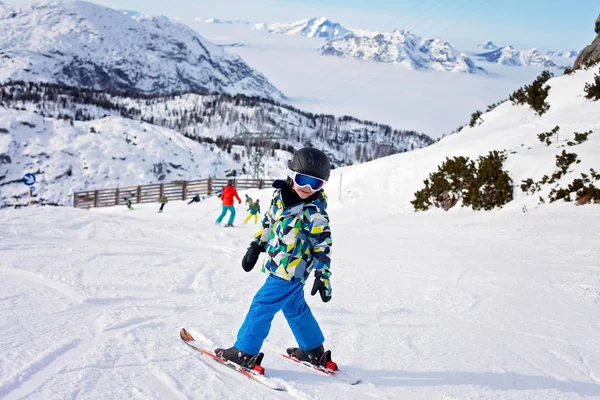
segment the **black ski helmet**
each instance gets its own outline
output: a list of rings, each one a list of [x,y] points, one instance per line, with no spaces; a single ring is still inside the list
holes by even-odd
[[[288,167],[290,170],[308,175],[321,179],[325,181],[329,180],[331,167],[329,159],[325,153],[315,148],[304,148],[299,150],[293,155],[292,160],[288,161]]]

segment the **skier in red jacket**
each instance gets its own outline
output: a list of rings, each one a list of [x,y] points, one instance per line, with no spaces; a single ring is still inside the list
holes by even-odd
[[[220,224],[229,210],[231,213],[228,222],[224,227],[233,227],[233,222],[235,218],[236,212],[234,206],[234,197],[238,200],[238,204],[241,204],[241,200],[233,184],[233,180],[228,180],[227,186],[224,187],[220,197],[222,201],[222,211],[220,216],[216,219],[216,224]]]

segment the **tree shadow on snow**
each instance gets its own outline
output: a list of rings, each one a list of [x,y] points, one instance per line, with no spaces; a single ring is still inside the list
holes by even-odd
[[[381,387],[388,386],[442,386],[475,385],[495,390],[509,391],[514,390],[557,390],[563,392],[574,392],[586,396],[600,396],[600,385],[593,383],[569,380],[563,381],[545,376],[524,375],[513,373],[446,371],[434,372],[419,372],[384,370],[365,370],[361,372],[355,372],[365,377],[369,382]]]

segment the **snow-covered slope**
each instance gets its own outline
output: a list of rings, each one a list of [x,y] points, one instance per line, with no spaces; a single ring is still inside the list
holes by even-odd
[[[104,90],[108,89],[152,93],[167,93],[190,90],[198,90],[251,95],[280,99],[283,95],[261,74],[251,68],[238,56],[229,54],[184,25],[171,21],[165,17],[128,16],[122,12],[87,2],[76,1],[72,2],[48,2],[17,6],[2,5],[0,12],[0,81],[17,80],[61,83]]]
[[[518,50],[511,46],[509,45],[491,51],[477,54],[478,59],[489,62],[501,64],[510,66],[531,67],[558,68],[558,66],[550,59],[535,48],[523,50]]]
[[[583,173],[590,177],[592,169],[599,174],[600,170],[600,101],[587,100],[584,96],[584,84],[593,82],[595,75],[600,74],[599,67],[587,70],[578,70],[572,74],[553,78],[546,83],[551,87],[546,101],[551,107],[541,117],[527,105],[513,105],[509,100],[481,116],[481,123],[471,128],[466,126],[460,132],[446,137],[429,147],[400,155],[396,155],[373,161],[364,165],[344,169],[344,182],[343,191],[351,201],[367,204],[392,212],[414,210],[410,202],[414,197],[414,193],[424,187],[423,180],[449,157],[465,156],[475,160],[493,150],[504,151],[507,157],[504,166],[514,185],[514,200],[504,207],[510,210],[520,210],[524,205],[530,210],[540,207],[548,207],[549,195],[552,189],[566,188]],[[545,175],[552,176],[557,170],[557,157],[563,151],[576,154],[579,161],[570,165],[567,173],[554,183],[540,184],[540,190],[530,195],[520,189],[521,182],[530,179],[539,183]],[[550,131],[557,126],[560,128],[558,135],[554,135],[549,146],[538,138],[539,134]],[[575,133],[583,133],[592,131],[587,141],[573,146]],[[376,174],[389,183],[385,187],[371,182],[370,177]],[[600,187],[600,181],[592,179],[596,187]],[[390,197],[394,202],[387,202]]]
[[[489,213],[456,208],[415,214],[408,202],[412,194],[447,156],[464,155],[475,157],[494,149],[508,149],[506,168],[515,182],[528,176],[537,179],[555,169],[555,155],[566,148],[582,158],[560,185],[592,166],[599,172],[600,130],[600,102],[591,102],[580,95],[595,71],[581,71],[549,81],[551,109],[541,117],[525,106],[502,105],[483,115],[483,124],[465,129],[427,148],[333,171],[326,188],[333,237],[332,276],[333,299],[326,303],[306,292],[306,298],[325,335],[325,345],[341,368],[364,378],[361,384],[351,387],[291,364],[276,353],[296,343],[281,312],[273,320],[263,362],[267,374],[281,381],[287,392],[273,392],[186,349],[176,334],[184,326],[208,348],[232,346],[251,300],[266,278],[259,266],[247,274],[239,266],[257,226],[242,225],[238,215],[235,230],[214,225],[221,203],[215,198],[193,205],[172,201],[157,215],[158,204],[134,205],[134,212],[122,207],[86,211],[69,208],[39,207],[0,211],[0,344],[0,397],[7,400],[84,398],[97,399],[243,398],[262,399],[409,399],[595,400],[600,398],[600,249],[598,242],[600,207],[558,203],[538,205],[538,197],[518,192],[513,203]],[[539,142],[536,135],[560,124],[562,136],[550,146]],[[562,147],[575,131],[593,130],[589,140],[577,146]],[[267,205],[273,190],[252,190],[247,193]]]
[[[342,38],[333,40],[325,44],[321,49],[322,55],[332,55],[347,58],[355,58],[365,60],[373,60],[388,63],[398,64],[408,69],[421,70],[432,70],[469,73],[484,72],[482,68],[478,67],[467,55],[456,50],[450,44],[439,39],[424,39],[405,30],[398,29],[390,33],[379,34],[372,37],[364,36],[348,35]]]
[[[351,32],[339,24],[323,17],[314,17],[309,19],[299,21],[292,23],[273,23],[269,24],[263,23],[252,24],[253,29],[261,30],[265,30],[270,33],[290,35],[299,35],[307,37],[322,38],[329,40],[336,38],[342,37]]]
[[[71,205],[74,191],[119,187],[179,180],[191,180],[209,177],[225,177],[234,170],[239,170],[246,159],[234,161],[235,152],[242,153],[242,149],[235,148],[232,155],[213,145],[197,143],[174,131],[145,123],[117,117],[111,117],[85,122],[72,122],[42,117],[33,113],[0,108],[0,208],[27,204],[27,189],[21,180],[25,173],[35,173],[37,177],[36,191],[39,204]],[[280,156],[287,160],[289,153],[277,152],[277,157],[267,160],[265,173],[269,176],[278,176],[284,167],[274,163]]]

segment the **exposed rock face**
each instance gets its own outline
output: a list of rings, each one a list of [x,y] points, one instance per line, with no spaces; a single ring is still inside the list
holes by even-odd
[[[588,62],[595,60],[600,60],[600,14],[595,23],[595,31],[598,35],[592,42],[589,46],[585,47],[577,58],[574,64],[574,68],[578,68],[584,65]]]

